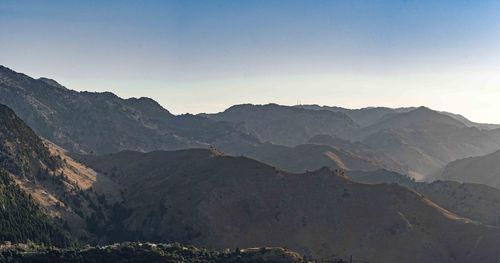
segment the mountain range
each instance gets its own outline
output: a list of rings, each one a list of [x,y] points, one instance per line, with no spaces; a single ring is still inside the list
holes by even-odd
[[[361,260],[375,259],[379,262],[462,262],[480,256],[487,258],[499,257],[488,248],[496,245],[500,231],[458,216],[440,207],[420,194],[401,186],[384,184],[372,185],[357,183],[349,180],[340,173],[326,169],[300,174],[290,174],[247,158],[225,156],[218,152],[197,149],[168,152],[161,151],[148,153],[124,152],[101,156],[88,156],[80,160],[100,173],[111,175],[119,185],[126,197],[123,204],[132,214],[123,222],[129,232],[151,240],[177,240],[198,245],[222,248],[230,246],[251,247],[260,245],[288,247],[312,257],[329,257],[334,250],[339,255],[353,254]],[[474,248],[474,243],[482,236],[481,246]],[[391,251],[383,249],[391,243]]]
[[[0,102],[10,107],[31,127],[41,136],[72,152],[103,154],[126,149],[148,151],[162,149],[176,149],[200,147],[208,147],[212,144],[221,146],[234,147],[238,144],[253,144],[257,140],[236,130],[228,123],[216,122],[206,118],[187,114],[179,116],[171,114],[152,99],[142,98],[122,99],[110,92],[98,93],[73,91],[64,87],[53,80],[49,80],[45,78],[35,79],[0,66]]]
[[[358,110],[349,110],[338,108],[330,108],[307,106],[288,107],[269,104],[271,105],[246,105],[234,106],[221,113],[204,115],[216,120],[220,120],[233,123],[243,131],[269,142],[288,145],[300,145],[319,135],[327,135],[359,143],[369,150],[387,156],[396,161],[402,166],[407,168],[407,173],[418,179],[424,179],[453,160],[492,152],[500,148],[500,138],[496,130],[471,127],[457,119],[445,114],[423,107],[398,109],[378,108],[369,108]],[[323,116],[341,116],[341,121],[332,118],[326,120]],[[334,129],[335,125],[341,125],[343,129]],[[348,117],[353,116],[359,123]]]
[[[451,180],[455,181],[482,184],[488,185],[500,189],[500,151],[496,151],[496,152],[482,156],[469,157],[451,162],[435,174],[435,179]]]
[[[396,109],[384,108],[369,108],[354,110],[333,107],[307,106],[255,105],[247,104],[234,106],[221,113],[193,115],[173,115],[152,99],[144,98],[123,99],[109,92],[97,93],[73,91],[54,81],[46,78],[35,79],[0,66],[0,102],[10,107],[39,135],[71,152],[94,154],[103,154],[126,150],[144,151],[216,147],[231,155],[247,155],[272,164],[280,164],[284,167],[293,167],[298,165],[267,159],[263,148],[284,153],[274,159],[285,160],[294,153],[282,150],[281,146],[290,147],[291,152],[298,152],[294,147],[309,143],[315,136],[327,135],[354,143],[356,148],[365,148],[355,159],[370,159],[361,153],[374,152],[378,157],[379,167],[405,173],[420,179],[424,179],[449,163],[457,159],[491,153],[500,148],[500,134],[495,125],[476,124],[458,115],[434,111],[423,107],[413,107]],[[325,166],[333,167],[330,160],[318,161],[313,167],[309,164],[294,170],[299,171]],[[353,152],[350,145],[344,143],[341,152]],[[315,153],[319,159],[325,159],[325,151]],[[298,150],[306,148],[306,152],[311,152],[310,147],[302,147]],[[357,162],[346,159],[344,163]],[[274,144],[280,147],[269,147]]]
[[[173,115],[150,98],[123,99],[111,93],[76,92],[48,78],[35,79],[0,66],[0,198],[2,202],[0,240],[18,242],[36,242],[64,247],[73,246],[79,242],[97,245],[136,240],[166,243],[180,242],[217,250],[250,247],[287,247],[310,258],[332,258],[353,256],[356,262],[493,262],[500,257],[496,247],[500,238],[500,189],[497,178],[500,143],[500,131],[496,125],[474,123],[459,115],[435,111],[424,107],[348,109],[313,105],[236,105],[221,113],[192,115]],[[432,183],[414,179],[439,180]]]

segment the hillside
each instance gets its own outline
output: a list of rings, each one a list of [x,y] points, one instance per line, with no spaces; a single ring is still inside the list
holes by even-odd
[[[371,147],[360,142],[353,142],[336,137],[334,137],[327,135],[318,135],[311,138],[308,142],[310,144],[321,145],[325,145],[333,148],[343,153],[348,156],[352,156],[366,161],[370,163],[374,166],[378,167],[378,169],[383,169],[397,172],[405,174],[409,174],[408,167],[397,161],[392,157],[376,149],[372,149]],[[368,170],[366,169],[354,168],[349,170]]]
[[[389,169],[409,174],[418,179],[425,179],[450,162],[458,159],[490,153],[500,149],[500,131],[488,129],[483,125],[475,124],[457,115],[438,112],[423,107],[394,109],[386,108],[368,108],[356,110],[308,105],[290,107],[273,104],[261,105],[237,105],[217,114],[183,115],[176,116],[170,113],[153,100],[146,98],[123,99],[109,92],[99,93],[79,92],[66,88],[53,80],[44,78],[35,79],[0,66],[0,102],[10,106],[36,133],[70,152],[89,154],[102,154],[128,150],[146,152],[154,150],[171,150],[215,147],[235,156],[244,155],[287,168],[288,164],[259,156],[271,156],[275,149],[268,153],[261,152],[271,144],[290,147],[291,151],[275,158],[283,160],[298,153],[293,147],[309,143],[313,137],[323,135],[341,138],[357,144],[357,153],[353,154],[351,146],[344,144],[345,148],[335,147],[339,152],[350,153],[353,157],[376,163],[377,168]],[[374,151],[376,159],[363,155]],[[321,166],[307,165],[301,169],[319,168]],[[332,167],[328,163],[318,162],[323,165]],[[316,155],[321,159],[324,152]]]
[[[417,182],[401,174],[384,170],[376,171],[349,171],[346,173],[349,178],[357,182],[372,184],[395,183],[409,188],[423,195],[438,205],[453,213],[486,225],[490,225],[500,227],[500,190],[486,185],[470,183],[460,183],[452,181]]]
[[[374,124],[384,119],[385,118],[414,110],[416,107],[395,108],[381,107],[369,107],[357,109],[351,109],[339,107],[325,106],[321,106],[314,104],[308,105],[296,105],[296,107],[307,109],[318,110],[329,110],[335,112],[341,112],[347,115],[362,127],[366,127]],[[496,124],[480,123],[474,122],[468,119],[462,115],[443,111],[440,111],[439,113],[450,117],[464,124],[468,127],[476,127],[480,129],[489,130],[496,129],[500,128],[500,125]]]
[[[236,124],[242,130],[257,137],[262,141],[289,146],[294,146],[305,143],[313,136],[323,134],[333,135],[346,137],[359,127],[345,114],[337,112],[310,110],[279,105],[275,104],[257,105],[246,104],[233,106],[221,113],[204,115],[215,120],[229,122]]]
[[[466,126],[471,127],[476,127],[480,129],[487,130],[491,130],[498,129],[500,128],[500,124],[480,123],[474,122],[468,119],[462,115],[448,112],[439,112],[441,113],[449,116],[465,124]]]
[[[50,154],[40,138],[20,119],[16,115],[12,110],[4,105],[0,104],[0,166],[10,172],[20,176],[24,176],[32,178],[46,169],[56,169],[60,164],[60,160]]]
[[[324,167],[328,167],[334,169],[371,171],[383,168],[404,173],[406,171],[404,167],[393,161],[388,158],[383,158],[373,155],[368,151],[357,151],[359,152],[350,151],[350,147],[333,147],[328,145],[311,143],[299,145],[294,147],[281,146],[275,144],[268,143],[250,148],[242,153],[245,156],[279,168],[285,171],[297,173],[316,170]]]
[[[214,248],[266,246],[284,246],[313,257],[331,256],[332,251],[341,255],[354,255],[361,260],[373,262],[468,262],[472,259],[481,258],[483,262],[488,262],[500,256],[494,248],[500,238],[500,231],[461,218],[441,208],[417,193],[396,185],[372,185],[355,183],[327,169],[301,174],[289,174],[246,158],[224,156],[217,152],[205,150],[184,150],[186,151],[141,153],[125,152],[98,157],[90,156],[80,159],[100,173],[110,175],[120,186],[127,197],[122,204],[132,213],[124,221],[128,231],[132,232],[145,239],[166,242],[173,240]],[[482,245],[476,246],[479,238]]]
[[[127,149],[141,151],[147,151],[159,149],[177,149],[197,147],[208,147],[212,144],[222,147],[228,147],[228,150],[238,149],[239,145],[245,146],[257,142],[255,138],[241,133],[234,129],[232,125],[193,115],[184,115],[176,116],[170,113],[153,100],[148,98],[139,98],[123,99],[109,92],[101,93],[79,92],[65,88],[53,80],[43,79],[36,79],[0,66],[0,103],[7,105],[39,135],[70,151],[86,153],[109,153]]]
[[[428,175],[433,173],[450,162],[461,158],[489,153],[500,148],[500,141],[498,136],[494,136],[491,132],[468,126],[450,117],[426,108],[421,107],[409,112],[400,114],[387,118],[376,124],[366,127],[357,135],[363,143],[378,151],[388,155],[412,170],[417,178],[424,178]]]
[[[496,151],[496,152],[482,156],[472,157],[454,161],[450,163],[435,175],[437,179],[458,181],[459,182],[465,182],[483,184],[500,189],[500,151]]]
[[[418,179],[425,179],[450,162],[462,158],[490,153],[500,148],[500,136],[494,129],[495,125],[475,123],[460,115],[446,112],[438,112],[424,107],[414,108],[403,108],[395,109],[379,107],[356,109],[346,109],[338,107],[332,107],[313,105],[299,105],[298,107],[314,110],[327,110],[346,114],[361,126],[349,139],[360,143],[380,155],[386,155],[385,160],[392,159],[408,169],[408,174]]]
[[[62,226],[76,237],[83,241],[92,241],[96,238],[85,229],[86,218],[102,210],[97,193],[91,188],[96,179],[96,172],[76,162],[63,150],[50,142],[41,139],[20,119],[16,116],[12,110],[5,106],[0,104],[0,163],[0,170],[8,172],[4,177],[5,189],[13,188],[12,193],[6,192],[7,196],[4,201],[4,206],[10,205],[14,207],[18,205],[20,210],[25,205],[24,212],[19,212],[14,208],[2,211],[8,211],[3,222],[6,230],[18,231],[17,227],[26,228],[21,231],[23,236],[40,234],[40,230],[31,227],[31,221],[44,231],[48,231],[45,235],[57,234],[56,230]],[[33,217],[39,217],[43,214],[48,215],[51,219],[43,217],[44,222],[38,223],[28,216],[23,222],[26,226],[16,226],[10,220],[24,213],[33,213]],[[108,189],[114,189],[113,184],[110,180],[100,183]],[[30,240],[51,244],[48,238],[44,236],[44,240],[35,238]],[[22,190],[29,198],[19,195]],[[60,237],[57,244],[62,245],[64,244]],[[16,239],[10,241],[27,241]],[[120,194],[114,192],[114,197]],[[19,201],[13,200],[20,197]],[[49,227],[56,229],[52,231]]]
[[[368,108],[356,110],[345,109],[337,107],[322,107],[315,105],[301,105],[293,107],[270,104],[268,105],[242,105],[234,106],[221,113],[206,115],[211,118],[232,123],[245,133],[251,134],[263,141],[288,146],[296,146],[310,142],[314,138],[314,144],[323,144],[331,146],[328,142],[322,142],[314,137],[323,136],[336,137],[356,143],[356,148],[360,157],[370,152],[378,157],[379,168],[385,168],[397,166],[404,168],[395,171],[407,173],[415,178],[423,180],[450,162],[461,158],[489,153],[500,148],[500,135],[494,130],[484,130],[477,127],[470,127],[472,122],[464,123],[466,119],[461,119],[455,115],[435,111],[424,107],[392,109],[388,108]],[[346,152],[351,152],[353,146],[343,142],[337,149]],[[260,160],[267,161],[258,155],[247,155]],[[341,115],[344,121],[337,120]],[[259,151],[259,149],[250,149],[250,151]],[[288,166],[283,165],[285,170]],[[244,150],[240,153],[246,154]],[[268,162],[273,164],[279,162]]]
[[[62,228],[56,224],[40,210],[30,196],[23,192],[15,183],[7,172],[0,168],[0,241],[21,242],[26,242],[30,241],[47,245],[53,245],[61,247],[66,247],[76,245],[76,241]]]
[[[362,127],[366,127],[376,123],[380,121],[388,116],[393,115],[399,113],[407,112],[415,108],[398,108],[376,107],[372,107],[357,109],[349,109],[340,107],[322,106],[316,105],[296,105],[295,107],[314,110],[328,110],[334,112],[340,112],[345,114],[355,121],[359,125]]]
[[[369,126],[365,127],[363,133],[371,134],[381,130],[394,129],[430,130],[429,131],[441,132],[444,130],[449,130],[455,128],[463,128],[467,126],[461,122],[450,117],[425,107],[421,107],[399,114],[387,115],[377,122]]]

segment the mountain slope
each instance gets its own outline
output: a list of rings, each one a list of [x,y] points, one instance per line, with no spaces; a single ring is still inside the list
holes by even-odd
[[[385,119],[360,131],[357,136],[363,143],[380,152],[387,154],[399,162],[407,166],[419,177],[424,178],[450,162],[461,158],[489,153],[500,148],[500,137],[496,136],[489,131],[480,130],[474,127],[469,127],[457,120],[429,109],[421,107],[412,111],[396,115]]]
[[[376,171],[349,171],[346,173],[349,178],[357,182],[373,184],[394,183],[413,189],[447,210],[459,215],[484,224],[500,227],[500,190],[495,188],[480,184],[466,183],[460,183],[452,181],[435,181],[430,183],[424,182],[417,182],[406,176],[397,173],[384,170]]]
[[[437,179],[450,180],[461,182],[478,183],[488,185],[500,189],[500,151],[498,151],[487,155],[467,158],[455,161],[450,163],[435,175]]]
[[[449,116],[465,124],[466,126],[471,127],[476,127],[480,129],[487,130],[491,130],[500,128],[500,124],[480,123],[474,122],[468,119],[462,115],[448,112],[439,112],[445,115]]]
[[[351,109],[339,107],[331,106],[321,106],[314,104],[309,105],[296,105],[295,107],[314,110],[329,110],[335,112],[341,112],[347,115],[362,127],[370,126],[390,116],[393,116],[401,113],[405,113],[416,109],[416,107],[395,108],[381,107],[369,107],[357,109]],[[500,128],[500,125],[496,124],[481,123],[473,122],[461,115],[443,111],[440,111],[439,113],[453,118],[454,119],[463,123],[468,127],[476,127],[480,129],[489,130],[496,129]]]
[[[425,107],[420,107],[403,113],[386,116],[376,123],[365,128],[365,131],[361,132],[371,134],[381,130],[394,129],[429,130],[439,132],[450,129],[467,127],[465,124],[448,116],[444,115]]]
[[[322,145],[326,145],[331,147],[343,153],[348,156],[353,156],[354,158],[358,158],[370,163],[374,166],[378,167],[378,169],[383,169],[397,172],[405,174],[408,174],[408,167],[398,162],[393,158],[386,154],[376,149],[373,149],[366,145],[360,142],[353,142],[341,139],[341,138],[329,136],[330,135],[318,135],[312,138],[307,142],[311,144]],[[351,167],[353,168],[349,170],[368,170],[366,169],[360,169],[356,167]]]
[[[400,109],[376,108],[352,110],[314,106],[290,107],[272,104],[266,105],[242,105],[234,106],[221,113],[215,114],[174,116],[150,98],[122,99],[111,93],[77,92],[66,88],[51,79],[34,79],[0,66],[0,102],[8,105],[39,135],[71,152],[100,154],[128,150],[145,152],[153,150],[171,150],[191,148],[209,148],[213,146],[229,154],[238,155],[256,152],[267,147],[260,141],[291,147],[309,143],[310,138],[320,135],[336,136],[353,141],[359,141],[368,148],[353,155],[349,145],[342,149],[336,146],[337,150],[371,162],[372,158],[367,158],[363,154],[373,150],[378,158],[376,167],[391,169],[391,162],[405,168],[395,171],[408,173],[416,178],[423,179],[451,161],[462,158],[490,153],[500,148],[500,132],[496,130],[483,130],[473,127],[447,115],[424,108],[404,108]],[[297,155],[293,149],[277,159]],[[255,155],[250,156],[278,164]],[[358,125],[353,119],[363,124]],[[271,152],[262,155],[270,156]]]
[[[292,107],[271,105],[242,105],[234,106],[221,113],[206,116],[219,120],[230,122],[239,127],[243,132],[251,134],[263,141],[289,146],[295,146],[307,143],[316,136],[325,136],[338,137],[358,142],[358,151],[361,146],[366,149],[357,152],[361,154],[373,151],[378,157],[381,164],[396,163],[400,166],[405,167],[407,173],[418,179],[424,179],[444,166],[451,161],[466,157],[489,153],[500,148],[500,134],[494,130],[482,130],[475,127],[470,127],[459,120],[442,113],[424,107],[395,109],[385,108],[369,108],[357,110],[351,110],[334,107],[321,107],[314,105],[303,105]],[[348,152],[351,146],[344,143],[343,148],[337,147],[341,151]],[[260,160],[267,161],[257,155],[247,155]],[[344,121],[335,120],[342,116]],[[353,119],[357,120],[360,124],[354,123]],[[326,144],[318,141],[314,144]],[[246,154],[249,150],[239,152]],[[250,149],[251,152],[259,149]],[[399,172],[405,171],[400,168]]]
[[[50,155],[50,154],[40,138],[20,119],[16,115],[11,109],[4,105],[0,104],[0,166],[12,173],[22,176],[32,177],[44,169],[56,169],[60,164],[60,160]]]
[[[41,211],[33,201],[30,196],[26,195],[15,183],[10,177],[7,172],[0,168],[0,241],[21,242],[26,242],[31,241],[42,244],[63,247],[75,245],[76,243],[67,232],[57,225]]]
[[[267,143],[249,148],[242,152],[243,155],[270,165],[275,166],[282,170],[297,173],[316,170],[324,167],[328,167],[334,169],[371,171],[381,169],[386,169],[406,173],[407,171],[403,166],[383,155],[377,155],[368,149],[346,141],[340,145],[329,145],[325,143],[316,143],[319,139],[314,139],[311,143],[290,147]]]
[[[490,262],[500,256],[495,248],[500,238],[500,230],[469,222],[445,210],[417,193],[396,185],[371,185],[355,183],[327,169],[301,174],[289,174],[250,159],[224,156],[217,152],[205,150],[184,150],[186,151],[141,153],[125,152],[98,157],[93,156],[81,157],[84,162],[103,174],[112,174],[115,181],[121,186],[127,197],[123,204],[132,212],[125,222],[128,231],[137,231],[139,236],[159,241],[177,240],[198,245],[220,248],[226,247],[285,246],[310,256],[318,257],[331,256],[332,250],[341,255],[355,255],[357,259],[373,262],[468,262],[478,258],[483,262]]]
[[[230,122],[237,125],[244,131],[255,136],[264,142],[269,142],[289,146],[294,146],[305,143],[313,136],[321,134],[336,135],[344,138],[358,128],[356,124],[345,114],[336,112],[309,110],[273,104],[261,105],[256,105],[246,104],[233,106],[221,113],[204,115],[215,120]]]
[[[282,146],[268,143],[251,149],[250,151],[244,153],[244,155],[253,159],[278,167],[283,170],[291,172],[303,172],[315,170],[324,167],[329,167],[333,169],[352,170],[374,170],[382,168],[371,161],[325,145],[304,144],[293,147]]]
[[[240,145],[253,144],[258,140],[235,130],[230,124],[214,121],[199,116],[187,115],[177,116],[173,115],[163,108],[156,102],[147,98],[133,99],[122,99],[109,92],[102,93],[78,92],[64,88],[55,81],[46,79],[34,79],[4,67],[0,66],[0,102],[10,107],[39,135],[70,151],[89,153],[107,153],[127,149],[131,150],[146,151],[158,149],[177,149],[195,147],[208,147],[212,144],[227,146],[231,149],[236,148]]]
[[[51,244],[50,235],[62,235],[57,233],[58,227],[63,226],[75,236],[85,241],[96,239],[85,230],[85,220],[87,216],[102,210],[96,191],[101,189],[90,190],[96,179],[95,172],[76,162],[61,149],[49,142],[41,139],[9,108],[0,104],[0,170],[6,169],[7,175],[2,174],[5,190],[4,207],[10,207],[3,210],[5,231],[21,232],[23,237],[39,235],[40,231],[47,231],[42,238],[35,238],[31,240]],[[57,236],[53,241],[58,241],[57,245],[66,245],[67,240]],[[111,181],[105,181],[100,184],[108,184],[106,188],[114,189]],[[16,239],[10,241],[25,242],[28,240]],[[22,213],[26,218],[18,219]],[[50,217],[50,219],[45,217],[42,212]],[[13,218],[18,221],[12,223]],[[17,226],[17,222],[22,226]]]
[[[340,112],[346,114],[358,124],[362,127],[370,126],[380,121],[387,116],[399,113],[407,112],[415,108],[396,108],[396,109],[384,107],[372,107],[357,109],[348,109],[340,107],[336,107],[313,105],[298,105],[294,107],[315,110],[328,110],[334,112]]]

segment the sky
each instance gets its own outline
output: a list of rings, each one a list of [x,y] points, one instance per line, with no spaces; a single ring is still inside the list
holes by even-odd
[[[315,104],[356,108],[371,106],[422,106],[459,113],[477,122],[500,123],[500,15],[500,1],[428,1],[424,0],[388,1],[255,0],[109,1],[44,1],[0,0],[0,64],[33,77],[50,77],[71,89],[93,91],[111,91],[122,97],[151,97],[173,113],[219,112],[232,105],[246,103]]]

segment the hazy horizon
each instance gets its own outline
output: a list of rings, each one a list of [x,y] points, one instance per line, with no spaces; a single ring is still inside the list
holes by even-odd
[[[110,91],[122,97],[151,97],[172,113],[219,112],[232,105],[246,103],[260,104],[273,103],[286,105],[311,104],[357,108],[382,106],[393,107],[425,106],[436,110],[457,113],[477,122],[499,123],[500,99],[500,2],[492,1],[310,1],[287,1],[285,5],[280,1],[149,1],[138,3],[132,1],[67,3],[63,1],[7,1],[0,4],[0,64],[31,76],[52,78],[71,89],[94,91]]]

